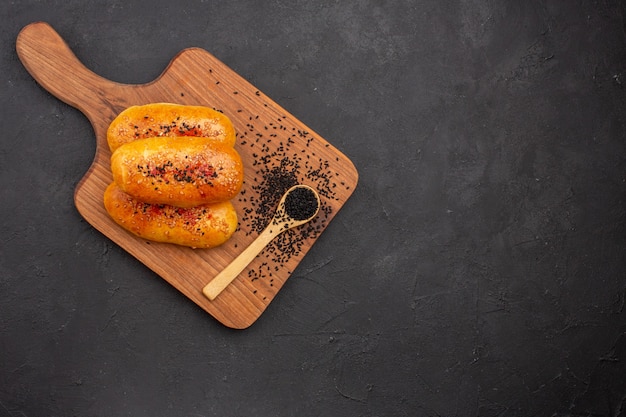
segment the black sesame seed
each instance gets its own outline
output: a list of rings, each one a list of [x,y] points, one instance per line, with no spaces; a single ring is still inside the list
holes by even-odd
[[[287,194],[285,201],[285,211],[290,217],[296,220],[304,220],[309,218],[314,215],[317,210],[319,205],[318,200],[312,190],[306,187],[298,187]]]

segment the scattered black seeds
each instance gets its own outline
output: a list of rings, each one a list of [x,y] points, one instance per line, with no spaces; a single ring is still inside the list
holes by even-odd
[[[288,117],[283,115],[272,120],[264,118],[261,131],[270,130],[272,133],[264,137],[251,123],[260,116],[252,114],[237,138],[241,146],[248,145],[258,148],[252,153],[251,170],[246,175],[251,185],[241,192],[238,198],[242,205],[239,222],[240,229],[248,235],[255,235],[264,230],[271,220],[277,208],[279,200],[288,189],[297,184],[306,184],[315,189],[320,197],[319,213],[314,219],[302,226],[287,230],[274,238],[261,254],[267,261],[263,265],[248,271],[248,279],[252,282],[263,280],[272,285],[272,274],[284,270],[291,259],[300,255],[305,243],[317,237],[325,227],[333,208],[327,202],[337,199],[336,193],[339,181],[336,177],[338,173],[330,171],[330,162],[310,151],[320,145],[309,132],[290,123]],[[304,216],[306,211],[311,209],[311,200],[308,206],[304,204],[293,217]],[[249,132],[254,132],[255,140],[245,136]],[[312,206],[314,211],[317,207],[317,198]],[[305,151],[299,152],[302,148],[310,148]],[[258,90],[255,95],[261,95]],[[290,267],[286,273],[291,273]]]

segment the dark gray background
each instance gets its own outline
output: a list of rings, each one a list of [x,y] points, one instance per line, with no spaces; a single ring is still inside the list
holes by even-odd
[[[1,2],[0,217],[0,416],[626,416],[626,45],[624,4],[618,1],[421,0],[413,1],[115,1],[107,2],[14,0]],[[91,163],[95,147],[91,126],[83,115],[41,89],[17,60],[14,41],[21,27],[39,19],[50,23],[92,71],[118,82],[141,83],[155,79],[180,50],[194,45],[208,50],[353,159],[361,177],[356,191],[262,317],[247,331],[228,330],[81,219],[73,205],[73,189]]]

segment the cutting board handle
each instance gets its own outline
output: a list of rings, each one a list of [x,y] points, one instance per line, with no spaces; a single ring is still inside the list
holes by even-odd
[[[18,56],[26,69],[40,85],[60,100],[80,110],[90,119],[99,112],[111,112],[111,105],[104,98],[120,87],[120,85],[97,75],[83,65],[56,31],[48,24],[44,22],[36,22],[28,25],[22,29],[18,35],[16,43],[16,49]]]

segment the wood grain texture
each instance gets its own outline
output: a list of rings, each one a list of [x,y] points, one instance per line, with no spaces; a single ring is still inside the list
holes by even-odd
[[[18,55],[24,66],[41,86],[59,99],[80,110],[92,123],[97,143],[93,163],[75,190],[75,204],[79,212],[91,225],[127,251],[227,327],[241,329],[248,327],[258,319],[325,228],[351,195],[358,181],[358,173],[351,161],[337,149],[205,50],[192,48],[181,51],[157,79],[147,84],[135,85],[117,83],[98,76],[82,65],[62,38],[46,23],[38,22],[26,26],[19,34],[16,45]],[[146,241],[133,236],[114,223],[103,208],[103,192],[112,180],[106,134],[108,125],[126,107],[155,102],[168,102],[212,107],[221,111],[231,119],[237,131],[236,148],[243,158],[245,174],[242,192],[232,201],[240,217],[239,228],[228,242],[219,248],[200,250]],[[307,225],[289,231],[279,245],[270,245],[248,266],[240,276],[213,301],[208,301],[201,289],[252,242],[264,227],[262,222],[269,219],[265,205],[271,202],[274,194],[282,194],[271,177],[281,173],[296,178],[297,182],[309,185],[319,192],[322,205],[319,215]]]

